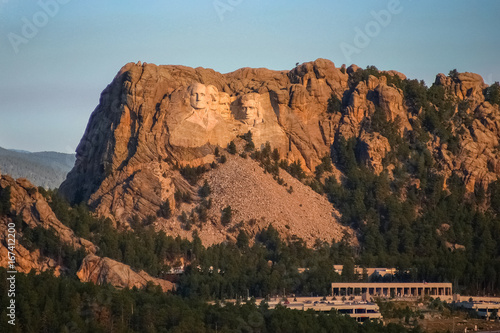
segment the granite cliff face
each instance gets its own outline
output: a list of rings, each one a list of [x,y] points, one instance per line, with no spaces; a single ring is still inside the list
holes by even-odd
[[[341,96],[346,89],[348,76],[329,61],[320,59],[312,63],[306,63],[290,71],[276,71],[245,68],[223,75],[208,69],[177,66],[159,66],[148,64],[128,64],[122,68],[113,81],[102,93],[99,105],[92,115],[85,133],[77,150],[77,162],[60,189],[73,202],[86,201],[100,215],[113,217],[115,221],[126,223],[135,213],[142,218],[156,213],[163,202],[169,201],[172,207],[176,205],[175,191],[188,187],[175,169],[174,164],[196,166],[214,161],[215,146],[226,147],[229,142],[250,131],[256,147],[260,148],[267,142],[289,161],[300,161],[305,170],[313,170],[322,156],[329,154],[338,121],[324,112],[331,94]]]
[[[126,225],[134,215],[143,218],[156,214],[163,203],[168,202],[176,218],[181,212],[174,193],[181,191],[196,194],[196,189],[182,178],[175,165],[204,166],[216,160],[215,147],[226,148],[229,142],[250,131],[257,150],[267,142],[278,150],[282,159],[300,162],[305,172],[312,173],[325,155],[334,155],[333,145],[340,137],[357,139],[359,159],[376,174],[386,170],[391,174],[395,166],[384,164],[385,157],[394,150],[386,136],[373,130],[374,119],[382,114],[383,122],[396,125],[398,136],[405,140],[413,133],[420,110],[410,103],[399,83],[408,81],[404,75],[395,71],[377,72],[360,79],[364,71],[355,66],[338,68],[329,60],[319,59],[313,62],[304,63],[289,71],[243,68],[229,74],[221,74],[209,69],[129,63],[120,70],[114,80],[103,92],[78,148],[75,166],[59,189],[73,202],[87,202],[98,215],[111,217],[116,223]],[[486,185],[497,179],[500,167],[499,137],[500,117],[498,106],[485,102],[484,90],[487,86],[477,74],[459,73],[453,77],[439,74],[434,85],[443,87],[446,97],[455,103],[466,102],[461,112],[470,116],[471,124],[452,121],[450,132],[458,138],[459,152],[451,150],[432,132],[428,144],[441,173],[447,177],[456,172],[466,183],[470,191],[477,184]],[[341,178],[339,170],[332,172]],[[251,209],[262,210],[258,205]],[[245,211],[242,216],[252,215]]]
[[[148,283],[152,283],[161,287],[164,292],[174,289],[174,284],[168,281],[152,277],[144,271],[134,272],[129,266],[109,258],[102,258],[92,254],[85,257],[79,270],[77,273],[78,278],[83,282],[92,282],[98,285],[104,285],[109,283],[118,288],[127,288],[132,289],[134,286],[140,289],[146,287]]]
[[[446,143],[441,143],[438,137],[434,137],[432,144],[434,156],[446,177],[454,172],[461,175],[469,192],[473,192],[477,186],[487,189],[488,185],[499,178],[500,174],[500,110],[497,104],[493,105],[486,101],[484,91],[488,86],[478,74],[470,73],[457,73],[455,77],[448,77],[443,74],[438,74],[434,85],[443,87],[448,97],[457,102],[452,120],[452,131],[458,136],[458,151],[453,152]]]
[[[95,246],[89,241],[76,236],[70,228],[62,224],[57,218],[44,197],[39,193],[37,188],[24,178],[20,178],[16,180],[7,175],[0,175],[0,189],[10,188],[11,215],[20,216],[25,223],[31,228],[39,226],[47,229],[49,228],[53,229],[62,241],[76,248],[83,247],[86,251],[94,253],[96,250]]]
[[[127,287],[145,287],[149,281],[158,285],[165,291],[173,289],[173,284],[165,280],[154,278],[142,271],[134,272],[129,266],[107,258],[101,258],[95,255],[97,248],[92,242],[75,235],[73,230],[61,223],[57,218],[44,197],[38,191],[28,180],[21,178],[15,180],[9,176],[0,174],[0,192],[8,188],[10,193],[10,209],[8,213],[0,217],[0,267],[9,267],[9,246],[13,243],[8,241],[9,237],[8,225],[16,222],[12,219],[18,215],[26,225],[26,229],[40,227],[53,230],[61,242],[76,249],[82,249],[88,254],[83,261],[77,275],[84,282],[93,282],[97,284],[108,283],[120,288]],[[58,276],[67,271],[67,267],[62,266],[57,260],[42,255],[39,249],[30,249],[24,245],[23,234],[16,225],[16,241],[13,252],[15,256],[15,270],[22,273],[28,273],[33,270],[37,273],[48,271],[53,271],[54,275]]]
[[[0,175],[0,190],[10,188],[10,216],[19,216],[27,224],[28,228],[34,228],[38,226],[48,229],[52,229],[63,243],[71,246],[76,249],[82,248],[87,252],[92,253],[96,253],[96,247],[89,241],[76,236],[70,228],[64,225],[58,220],[45,199],[30,182],[22,178],[15,180],[9,176],[5,175]],[[54,259],[42,256],[38,250],[30,251],[23,246],[23,244],[17,243],[14,252],[16,255],[16,269],[21,272],[28,273],[33,269],[37,272],[45,271],[50,269],[54,270],[55,274],[59,274],[64,268],[59,265]],[[8,224],[14,221],[10,218],[5,216],[0,218],[0,253],[1,255],[0,266],[6,267],[8,263],[8,254],[7,228]],[[20,235],[15,235],[19,239]]]
[[[278,71],[245,68],[223,75],[210,69],[130,63],[123,67],[112,82],[102,93],[99,105],[92,115],[85,133],[77,150],[77,161],[75,167],[60,188],[73,201],[88,200],[97,207],[103,195],[110,192],[126,180],[130,183],[146,181],[153,177],[156,183],[155,190],[162,199],[174,194],[167,191],[170,187],[168,172],[172,163],[166,161],[195,165],[213,161],[213,150],[216,145],[224,147],[238,135],[252,131],[255,144],[259,147],[268,141],[291,161],[301,160],[304,167],[313,170],[320,157],[329,152],[329,146],[333,142],[335,122],[324,114],[327,102],[332,93],[341,96],[347,87],[347,77],[329,61],[320,59],[312,63],[306,63],[290,71]],[[199,92],[188,91],[192,83],[203,83],[195,88],[203,93],[203,100],[195,109],[191,96]],[[161,177],[166,172],[168,177]]]

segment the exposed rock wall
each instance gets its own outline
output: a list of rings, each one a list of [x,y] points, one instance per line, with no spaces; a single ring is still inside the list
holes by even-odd
[[[462,115],[458,115],[458,106],[455,110],[455,116],[468,118],[470,123],[464,121],[459,127],[454,128],[454,132],[459,138],[458,142],[459,152],[454,154],[450,150],[447,144],[440,143],[438,138],[434,138],[433,147],[434,155],[446,176],[450,176],[453,171],[463,178],[468,192],[473,192],[476,186],[480,186],[486,189],[490,183],[500,178],[500,109],[498,105],[493,105],[485,101],[484,90],[487,86],[479,74],[467,73],[458,73],[456,77],[448,77],[443,74],[437,74],[435,85],[443,86],[447,94],[447,98],[464,103]]]
[[[156,214],[161,204],[167,201],[175,208],[175,191],[188,186],[173,165],[201,165],[215,161],[215,146],[225,147],[229,142],[250,131],[258,149],[268,141],[288,161],[300,161],[305,171],[313,172],[323,155],[332,153],[332,145],[340,136],[358,139],[360,157],[373,172],[380,173],[384,168],[382,160],[393,148],[381,133],[374,133],[369,124],[375,111],[381,111],[386,121],[396,123],[401,137],[406,141],[406,135],[413,131],[413,122],[422,110],[410,110],[402,90],[387,81],[392,77],[404,81],[405,75],[394,71],[360,80],[352,79],[360,73],[357,66],[338,68],[329,60],[320,59],[302,64],[289,71],[274,71],[262,68],[243,68],[228,74],[221,74],[209,69],[129,63],[122,68],[113,81],[102,93],[99,104],[93,113],[77,151],[77,162],[60,189],[73,202],[86,201],[99,215],[112,217],[115,222],[127,223],[134,214],[141,218]],[[460,153],[452,152],[434,136],[428,144],[441,171],[447,176],[456,171],[466,182],[469,190],[473,190],[475,184],[487,184],[497,178],[500,161],[498,145],[500,124],[498,107],[485,102],[484,93],[485,85],[480,75],[469,73],[459,73],[453,77],[438,74],[435,84],[443,86],[446,93],[454,102],[467,101],[468,112],[474,120],[470,126],[452,128],[452,134],[459,136]],[[343,102],[339,110],[327,110],[331,96]]]
[[[0,189],[10,188],[10,201],[11,205],[10,216],[20,216],[30,229],[40,226],[46,229],[52,229],[64,244],[65,243],[75,248],[84,248],[86,252],[92,253],[96,253],[96,247],[89,241],[76,236],[73,231],[58,220],[45,199],[30,182],[22,178],[15,180],[9,176],[5,175],[0,175]],[[36,250],[31,252],[18,242],[21,235],[17,234],[17,240],[14,252],[16,256],[16,271],[27,273],[33,269],[37,272],[53,270],[57,276],[64,268],[59,265],[55,260],[40,255],[40,251]],[[13,219],[3,216],[0,220],[0,266],[7,267],[8,263],[8,246],[7,235],[8,225]]]
[[[77,273],[78,278],[83,282],[92,282],[98,285],[110,284],[118,288],[128,288],[132,289],[133,287],[142,288],[146,287],[149,282],[160,286],[164,292],[169,291],[175,288],[174,284],[166,280],[151,277],[150,275],[143,271],[137,272],[133,271],[129,266],[106,257],[102,258],[92,254],[85,257],[79,270]]]
[[[60,189],[71,201],[86,201],[101,215],[112,216],[119,220],[131,216],[130,208],[136,211],[141,218],[155,213],[161,203],[167,200],[174,204],[175,187],[173,180],[176,174],[172,167],[174,163],[196,165],[213,162],[215,145],[224,147],[239,135],[252,131],[254,144],[259,148],[269,141],[274,148],[278,148],[283,158],[287,158],[291,161],[300,160],[305,168],[311,170],[320,162],[320,158],[329,152],[335,133],[335,122],[325,114],[327,102],[332,94],[342,95],[346,88],[348,75],[343,73],[328,60],[319,59],[312,63],[305,63],[291,71],[279,71],[245,68],[223,75],[210,69],[130,63],[123,67],[112,82],[103,92],[98,106],[92,115],[84,135],[77,149],[77,162]]]
[[[0,175],[0,188],[4,189],[10,187],[11,214],[20,216],[29,227],[33,228],[40,226],[46,229],[53,229],[59,237],[61,241],[76,248],[83,247],[87,252],[96,253],[96,247],[89,241],[76,236],[70,228],[64,225],[59,221],[43,196],[38,192],[37,188],[24,178],[20,178],[16,180],[6,175]]]

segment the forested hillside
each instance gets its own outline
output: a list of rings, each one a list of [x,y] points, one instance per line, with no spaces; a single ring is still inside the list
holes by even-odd
[[[54,152],[38,152],[34,153],[17,151],[4,149],[0,147],[0,172],[4,174],[8,174],[15,178],[28,178],[33,184],[47,188],[57,188],[64,180],[67,174],[74,165],[75,159],[75,154],[66,154]]]
[[[59,218],[75,230],[75,237],[84,235],[99,245],[98,255],[107,255],[128,263],[136,269],[147,269],[151,274],[162,276],[169,267],[167,263],[183,258],[192,265],[181,278],[177,292],[166,293],[151,283],[143,289],[117,289],[111,286],[80,282],[75,275],[76,269],[81,263],[86,251],[68,246],[52,227],[43,225],[33,227],[26,223],[21,216],[12,214],[10,187],[0,188],[0,221],[15,221],[18,238],[17,246],[38,253],[43,260],[54,260],[59,265],[57,272],[50,269],[40,273],[34,269],[28,274],[20,272],[16,274],[16,325],[12,326],[5,321],[0,322],[0,330],[7,332],[204,332],[320,332],[324,330],[331,332],[388,333],[423,332],[418,326],[407,328],[394,324],[384,325],[378,322],[357,323],[354,319],[332,311],[328,313],[304,312],[279,306],[271,311],[265,303],[257,304],[252,300],[224,304],[217,301],[211,306],[207,300],[240,296],[252,288],[251,293],[257,295],[280,292],[282,288],[297,288],[296,282],[304,289],[296,292],[325,292],[330,278],[338,279],[335,273],[319,278],[323,272],[331,272],[330,263],[339,260],[329,253],[349,257],[352,250],[346,243],[335,245],[330,252],[324,246],[315,250],[308,249],[299,239],[289,246],[281,241],[277,232],[271,227],[260,234],[254,246],[250,247],[248,237],[241,233],[236,244],[217,245],[206,250],[195,233],[193,241],[167,236],[142,225],[135,225],[136,231],[118,232],[109,222],[93,218],[83,205],[71,207],[54,192],[47,192],[41,188],[37,189],[50,203]],[[9,290],[8,272],[3,266],[0,270],[0,289]],[[10,299],[6,293],[0,293],[1,315],[6,316]],[[312,265],[313,271],[301,278],[294,269],[301,264]],[[255,267],[243,266],[242,256],[256,263]],[[220,262],[214,267],[208,267],[214,260]],[[34,187],[31,194],[37,195]],[[353,278],[346,275],[343,279]]]

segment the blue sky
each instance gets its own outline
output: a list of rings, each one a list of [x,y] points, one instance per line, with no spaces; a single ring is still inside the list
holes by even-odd
[[[331,59],[337,66],[354,63],[362,67],[374,65],[383,70],[395,69],[412,78],[424,79],[430,86],[436,74],[454,69],[479,73],[489,83],[500,80],[500,0],[477,1],[383,0],[300,1],[290,0],[194,0],[190,1],[60,0],[0,0],[0,146],[33,151],[50,150],[73,153],[84,131],[89,117],[98,103],[100,93],[125,63],[140,61],[159,64],[178,64],[195,67],[208,67],[224,73],[243,67],[265,67],[278,70],[294,68],[295,64],[322,58]],[[389,13],[380,24],[373,13]],[[369,40],[358,37],[360,30]],[[342,52],[346,49],[356,52]]]

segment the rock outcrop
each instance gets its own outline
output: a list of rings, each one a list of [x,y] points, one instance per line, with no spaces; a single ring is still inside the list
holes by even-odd
[[[210,69],[130,63],[123,67],[112,82],[102,93],[99,105],[92,115],[85,133],[77,150],[77,162],[60,189],[72,202],[86,201],[101,215],[110,216],[117,220],[127,220],[133,213],[143,218],[155,213],[162,202],[175,203],[175,164],[194,166],[213,162],[215,146],[224,147],[239,135],[252,131],[254,144],[259,148],[267,142],[280,151],[282,157],[292,161],[299,160],[307,170],[314,170],[323,155],[328,154],[335,135],[335,123],[324,113],[331,94],[341,95],[347,88],[347,76],[327,60],[319,59],[314,62],[302,64],[291,71],[279,71],[245,68],[223,75]]]
[[[378,174],[383,170],[382,160],[392,148],[381,130],[374,130],[371,124],[374,115],[395,126],[400,137],[406,141],[413,130],[413,126],[423,111],[408,109],[413,107],[405,98],[401,81],[407,78],[396,71],[378,72],[372,68],[366,72],[354,65],[338,68],[329,60],[319,59],[298,66],[288,71],[275,71],[262,68],[243,68],[227,74],[221,74],[209,69],[129,63],[120,70],[114,80],[102,93],[99,104],[92,115],[84,135],[77,149],[77,162],[59,190],[72,202],[86,202],[98,214],[126,226],[134,216],[144,219],[157,213],[161,205],[168,201],[172,209],[179,206],[174,193],[181,191],[196,194],[196,188],[187,183],[179,174],[177,166],[205,166],[214,161],[216,147],[223,148],[240,136],[250,132],[258,149],[268,142],[278,150],[282,159],[300,162],[304,171],[312,173],[325,155],[332,153],[332,148],[339,137],[355,138],[359,144],[360,157],[369,169]],[[440,172],[448,176],[454,171],[467,182],[470,191],[478,184],[486,184],[497,179],[500,162],[498,149],[499,107],[485,102],[484,92],[485,84],[480,76],[470,73],[458,73],[453,76],[438,75],[435,83],[457,102],[469,103],[467,112],[473,120],[470,124],[452,123],[450,133],[458,137],[460,152],[452,151],[434,135],[428,145],[432,150]]]
[[[41,256],[39,250],[30,251],[17,242],[14,249],[13,253],[15,260],[15,271],[23,273],[28,273],[32,270],[38,273],[49,270],[53,271],[55,276],[59,276],[64,268],[59,265],[54,259]],[[8,225],[11,221],[3,217],[0,221],[0,267],[8,267],[11,262],[9,259],[9,253],[8,246],[9,248],[8,235]]]
[[[98,285],[110,284],[118,288],[131,288],[136,287],[140,289],[146,287],[148,283],[152,283],[161,287],[164,292],[169,291],[175,288],[175,285],[169,281],[151,277],[150,275],[143,271],[135,272],[127,265],[106,257],[102,258],[92,254],[85,257],[79,270],[77,273],[78,278],[83,282],[92,282]]]
[[[437,75],[435,85],[443,86],[449,99],[461,101],[463,110],[456,108],[454,118],[459,120],[460,127],[454,128],[454,134],[459,138],[458,143],[459,151],[453,154],[447,144],[440,143],[438,138],[434,138],[434,154],[445,175],[449,176],[454,172],[463,177],[468,192],[473,192],[477,185],[486,189],[490,183],[498,179],[500,175],[500,109],[498,105],[493,105],[485,101],[484,90],[487,86],[479,75],[472,73],[457,73],[455,77],[449,77],[442,74]]]
[[[378,175],[383,171],[384,167],[382,163],[383,159],[391,149],[388,139],[376,132],[370,133],[364,132],[360,135],[358,147],[358,153],[360,157],[363,161],[367,167],[374,171],[374,173]]]
[[[464,72],[466,73],[456,73],[456,76],[452,77],[447,76],[441,73],[436,76],[435,84],[440,85],[446,87],[448,93],[452,94],[458,98],[462,100],[468,99],[472,99],[484,101],[483,90],[488,87],[484,82],[483,78],[479,75],[474,73]]]
[[[0,175],[0,190],[10,187],[10,202],[11,208],[8,216],[20,216],[30,229],[38,226],[48,229],[52,229],[64,244],[65,243],[75,248],[84,248],[86,252],[92,253],[96,253],[96,247],[89,241],[76,236],[70,228],[62,224],[57,218],[45,199],[31,183],[27,180],[22,178],[15,180],[9,176],[5,175]],[[17,241],[15,247],[16,271],[27,273],[33,269],[38,272],[49,270],[54,270],[55,274],[59,274],[63,268],[53,259],[41,256],[39,250],[30,251]],[[8,224],[14,221],[6,216],[5,216],[0,219],[0,266],[5,267],[8,265]],[[21,235],[17,234],[18,241]]]
[[[31,228],[39,226],[48,229],[53,229],[61,241],[76,248],[83,247],[87,252],[95,253],[96,249],[93,243],[75,235],[72,229],[64,225],[59,221],[43,196],[39,193],[37,188],[24,178],[20,178],[16,180],[7,175],[0,175],[0,188],[3,189],[10,186],[10,192],[11,214],[20,216],[25,223]]]

